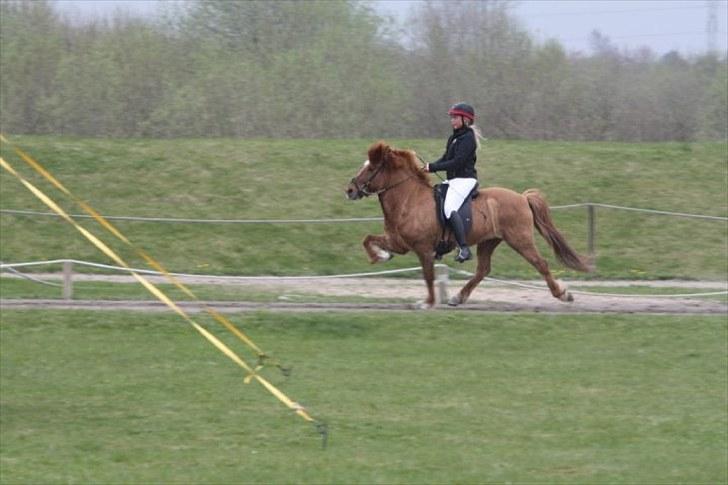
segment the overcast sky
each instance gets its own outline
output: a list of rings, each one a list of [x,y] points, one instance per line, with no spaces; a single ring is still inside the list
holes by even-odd
[[[707,37],[708,9],[706,0],[696,0],[562,1],[523,1],[515,11],[539,41],[551,37],[559,39],[568,50],[588,50],[588,38],[591,31],[597,28],[619,46],[634,48],[645,45],[660,53],[675,50],[686,53],[698,53],[707,51]],[[728,0],[715,2],[717,27],[716,47],[724,52],[727,47],[726,23]]]
[[[513,12],[532,34],[537,42],[542,42],[550,38],[558,39],[567,50],[589,53],[589,34],[596,29],[611,39],[613,43],[621,48],[637,49],[641,46],[648,46],[660,55],[675,49],[684,54],[702,53],[707,50],[708,1],[704,0],[521,0],[513,3]],[[108,15],[119,9],[146,16],[155,15],[161,3],[175,0],[54,0],[63,12],[88,16]],[[371,2],[380,13],[392,15],[401,21],[405,20],[413,5],[426,0],[378,0]],[[728,17],[728,0],[712,0],[717,6],[717,27],[716,46],[720,52],[728,52],[728,36],[726,24]]]

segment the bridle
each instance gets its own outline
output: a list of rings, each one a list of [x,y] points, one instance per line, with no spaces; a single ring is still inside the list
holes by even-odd
[[[354,186],[357,191],[357,196],[364,196],[377,195],[383,191],[379,191],[371,192],[369,189],[369,185],[382,169],[385,163],[380,163],[378,167],[374,171],[361,186],[358,184],[356,176],[352,177],[350,183]]]
[[[369,186],[376,176],[380,173],[384,166],[384,163],[380,163],[378,167],[374,171],[361,186],[360,186],[356,180],[356,176],[351,178],[351,183],[357,191],[357,195],[362,196],[379,195],[397,186],[414,177],[414,174],[407,177],[384,188],[374,191],[369,191]]]

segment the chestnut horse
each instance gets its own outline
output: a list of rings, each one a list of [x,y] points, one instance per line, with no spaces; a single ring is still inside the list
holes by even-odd
[[[377,142],[368,149],[368,159],[346,188],[346,196],[353,201],[370,195],[377,195],[384,215],[385,234],[381,235],[367,235],[362,243],[371,263],[386,261],[392,258],[392,253],[401,254],[414,251],[419,258],[428,293],[423,307],[431,308],[435,301],[433,284],[435,248],[443,232],[436,217],[433,189],[429,177],[418,165],[414,151],[394,149],[383,142]],[[491,254],[503,240],[535,267],[544,278],[553,296],[563,301],[574,301],[564,284],[554,279],[546,263],[536,248],[533,235],[534,226],[550,245],[559,261],[569,268],[581,271],[590,271],[587,262],[571,248],[552,222],[548,205],[539,191],[530,189],[521,194],[505,188],[493,187],[479,190],[479,196],[472,201],[472,227],[467,237],[468,245],[477,245],[477,269],[474,275],[448,303],[453,306],[465,303],[473,290],[491,270]]]

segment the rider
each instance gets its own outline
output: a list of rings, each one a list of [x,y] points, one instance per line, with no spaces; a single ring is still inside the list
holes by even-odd
[[[458,211],[465,199],[477,185],[477,173],[475,169],[476,157],[476,151],[478,147],[476,128],[473,124],[475,117],[474,107],[465,103],[458,103],[449,108],[448,112],[453,132],[447,141],[445,153],[438,161],[426,164],[425,170],[431,173],[446,170],[448,179],[444,183],[449,185],[444,205],[444,213],[452,230],[459,247],[459,252],[455,259],[459,263],[473,258],[466,242],[465,231],[463,222]]]

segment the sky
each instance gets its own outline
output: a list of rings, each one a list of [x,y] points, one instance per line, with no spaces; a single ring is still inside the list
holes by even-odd
[[[515,11],[539,42],[551,37],[559,39],[568,50],[588,51],[590,33],[595,29],[610,38],[615,45],[632,49],[646,45],[661,54],[674,50],[688,54],[706,52],[708,43],[707,38],[708,9],[706,0],[694,0],[566,1],[523,1]],[[717,50],[725,52],[728,47],[726,28],[726,20],[728,16],[728,0],[715,2],[716,8],[717,34],[715,38]]]
[[[621,49],[635,50],[646,45],[659,55],[675,50],[685,55],[702,53],[707,50],[708,2],[716,5],[717,34],[715,38],[717,50],[725,54],[728,50],[728,0],[520,0],[513,2],[512,12],[532,34],[535,41],[541,43],[551,38],[558,39],[567,51],[590,53],[589,37],[592,30],[598,30]],[[119,9],[138,15],[153,16],[160,9],[160,5],[176,0],[53,0],[60,10],[74,15],[91,16],[108,15]],[[380,14],[389,15],[404,23],[413,6],[427,0],[373,0],[370,2]]]

